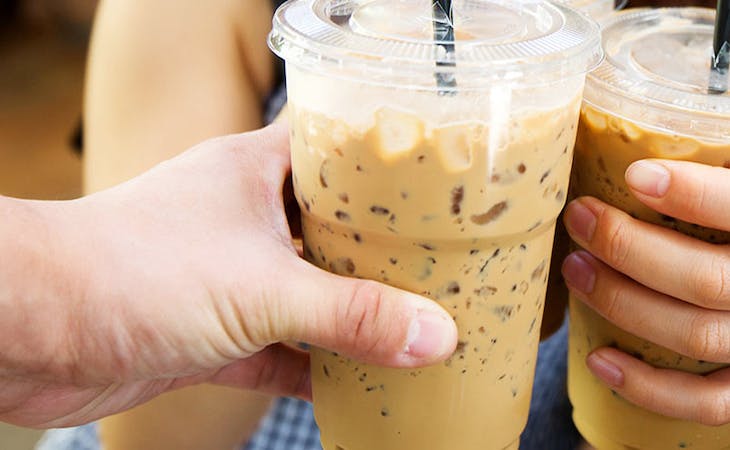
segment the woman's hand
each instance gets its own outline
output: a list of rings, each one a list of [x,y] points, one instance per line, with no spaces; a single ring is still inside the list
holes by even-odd
[[[626,331],[694,359],[720,363],[730,363],[730,246],[710,244],[658,226],[645,223],[593,198],[584,197],[573,201],[566,210],[565,222],[571,236],[585,251],[574,252],[564,262],[563,273],[572,293],[607,319]],[[627,400],[650,410],[669,416],[715,425],[730,423],[730,369],[725,369],[703,376],[653,367],[614,348],[600,348],[588,356],[587,364],[591,371]],[[626,180],[636,198],[660,213],[709,228],[730,231],[730,170],[693,163],[661,160],[645,160],[634,163],[627,171]]]
[[[211,140],[122,185],[73,202],[28,202],[12,200],[29,224],[45,231],[30,237],[42,263],[15,270],[13,277],[0,277],[0,343],[0,420],[28,426],[51,427],[78,424],[133,407],[165,391],[200,382],[211,382],[285,395],[310,396],[308,355],[279,342],[306,342],[375,364],[397,367],[423,366],[447,358],[456,346],[456,328],[449,314],[433,301],[374,282],[345,278],[322,271],[301,259],[293,246],[282,199],[282,188],[289,169],[288,133],[281,124],[257,132]]]

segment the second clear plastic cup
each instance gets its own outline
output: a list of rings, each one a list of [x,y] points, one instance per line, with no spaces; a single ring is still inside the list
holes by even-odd
[[[651,210],[632,195],[624,179],[625,170],[636,160],[654,158],[696,161],[709,165],[730,167],[730,95],[708,95],[707,90],[712,44],[714,13],[710,9],[688,8],[628,11],[618,15],[604,26],[604,46],[607,50],[607,60],[588,78],[578,134],[571,191],[576,195],[594,196],[644,221],[664,226],[705,241],[721,244],[730,244],[730,233],[683,222]],[[673,449],[716,450],[730,448],[730,425],[712,427],[667,417],[644,410],[626,401],[592,375],[585,364],[585,357],[597,347],[614,346],[654,366],[702,374],[711,372],[724,366],[682,355],[621,330],[577,299],[571,297],[568,380],[569,395],[574,408],[574,420],[581,434],[596,448],[602,450],[662,450]]]

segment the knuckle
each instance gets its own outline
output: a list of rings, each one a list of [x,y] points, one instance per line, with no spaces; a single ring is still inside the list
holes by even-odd
[[[608,292],[606,293],[604,302],[603,303],[603,314],[610,320],[623,317],[621,310],[624,297],[624,290],[617,286],[614,286],[609,288]]]
[[[707,211],[711,211],[715,209],[711,203],[707,193],[709,193],[705,183],[701,181],[691,184],[687,190],[685,195],[681,196],[681,207],[689,216],[696,217],[705,217]]]
[[[643,389],[635,394],[638,398],[636,400],[637,404],[656,409],[656,406],[660,404],[661,394],[659,390],[654,386],[652,386],[647,389]]]
[[[697,421],[708,426],[721,426],[730,423],[730,393],[725,392],[719,395],[714,393],[702,397],[698,403],[698,414]]]
[[[381,288],[375,282],[363,280],[355,283],[348,295],[347,301],[341,302],[337,314],[338,335],[345,345],[353,351],[352,357],[359,357],[371,354],[381,346],[383,337],[381,320],[383,316],[383,310],[385,306],[385,302]]]
[[[614,323],[625,323],[627,318],[633,317],[630,311],[626,312],[626,307],[632,303],[631,296],[625,284],[620,282],[616,283],[611,282],[607,282],[601,290],[596,292],[595,298],[592,302],[604,317]]]
[[[715,255],[708,258],[708,265],[696,265],[696,272],[692,278],[693,289],[695,297],[699,304],[709,308],[725,310],[730,309],[730,262],[728,257]]]
[[[617,270],[621,270],[625,266],[630,254],[632,240],[629,226],[625,220],[618,218],[606,217],[609,215],[604,213],[604,232],[606,245],[605,252],[606,262]]]
[[[723,362],[730,359],[730,354],[727,342],[730,337],[729,331],[723,316],[712,312],[700,312],[689,322],[690,328],[686,342],[687,355],[695,359],[714,362]]]

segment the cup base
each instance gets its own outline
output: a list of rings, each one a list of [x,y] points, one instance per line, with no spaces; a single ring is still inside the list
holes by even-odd
[[[574,412],[573,415],[573,420],[576,427],[589,446],[593,450],[623,450],[637,448],[617,442],[602,434],[596,431],[596,429],[585,422]]]
[[[329,445],[322,442],[323,450],[354,450],[356,449],[351,449],[335,444]],[[519,450],[520,439],[518,439],[509,445],[500,450]],[[399,450],[411,450],[403,448]],[[463,448],[458,450],[464,450]],[[484,450],[483,448],[478,450]],[[370,448],[366,450],[371,450]],[[452,450],[454,449],[449,449]]]

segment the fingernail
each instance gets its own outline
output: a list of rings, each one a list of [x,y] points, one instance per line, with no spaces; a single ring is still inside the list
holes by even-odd
[[[572,287],[585,294],[589,294],[593,291],[595,283],[595,271],[592,266],[588,261],[589,256],[584,252],[574,252],[567,257],[564,262],[562,268],[562,274],[568,284]]]
[[[610,387],[618,388],[624,385],[624,375],[622,370],[616,365],[602,356],[594,352],[589,355],[586,360],[586,363],[589,369],[593,374]]]
[[[579,238],[587,242],[591,241],[596,225],[596,216],[590,209],[583,205],[581,201],[577,200],[570,203],[567,208],[565,214],[565,222],[570,231]]]
[[[405,353],[411,357],[422,359],[432,359],[442,356],[449,351],[452,331],[452,325],[439,314],[432,311],[420,311],[410,325],[408,332]]]
[[[633,163],[627,170],[625,176],[626,181],[631,188],[643,194],[654,197],[662,197],[667,193],[670,182],[670,173],[663,165],[646,160],[642,160]]]

